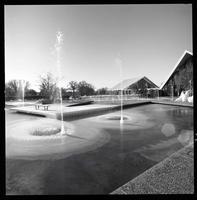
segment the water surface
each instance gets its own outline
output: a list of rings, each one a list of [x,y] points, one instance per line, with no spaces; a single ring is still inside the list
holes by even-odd
[[[19,158],[15,159],[6,159],[6,185],[8,194],[106,194],[111,192],[167,157],[192,141],[193,129],[193,109],[191,108],[173,106],[150,104],[124,110],[124,114],[129,120],[125,120],[123,126],[120,125],[118,120],[109,120],[108,116],[118,116],[120,112],[116,112],[98,116],[77,120],[70,122],[77,127],[83,126],[83,131],[85,131],[84,127],[94,129],[109,136],[109,141],[103,145],[87,152],[82,152],[65,158],[55,159],[37,159],[31,160]],[[6,120],[7,126],[12,123],[23,120],[36,120],[38,117],[6,112]]]

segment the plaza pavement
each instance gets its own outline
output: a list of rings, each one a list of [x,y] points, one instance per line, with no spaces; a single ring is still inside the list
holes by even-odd
[[[111,194],[121,195],[126,194],[194,194],[194,150],[193,143],[187,146],[176,152],[170,156],[154,166],[138,176],[119,188],[112,192]]]

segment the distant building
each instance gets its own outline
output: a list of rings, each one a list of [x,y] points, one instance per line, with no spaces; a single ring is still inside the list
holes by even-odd
[[[182,90],[189,90],[189,89],[193,90],[193,59],[192,61],[193,54],[190,52],[186,50],[180,58],[166,79],[160,87],[160,94],[163,96],[179,96]]]
[[[112,94],[120,94],[121,90],[123,90],[123,94],[126,95],[137,94],[142,95],[146,95],[148,91],[148,88],[157,88],[159,87],[146,77],[144,76],[141,77],[140,77],[129,79],[124,80],[113,87],[110,90]]]

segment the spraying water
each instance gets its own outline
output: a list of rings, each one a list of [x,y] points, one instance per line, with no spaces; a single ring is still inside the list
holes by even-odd
[[[120,67],[120,71],[121,83],[121,115],[120,124],[124,123],[123,122],[123,89],[122,76],[122,67]]]
[[[121,113],[120,124],[123,124],[123,87],[122,72],[122,61],[120,57],[118,57],[117,59],[116,57],[116,62],[119,68],[120,72],[120,76],[121,86],[121,91],[120,89],[121,93],[121,97],[120,101],[121,105]]]
[[[58,31],[56,34],[56,42],[55,47],[57,55],[57,63],[58,77],[60,80],[61,74],[61,69],[60,56],[60,52],[63,41],[63,36],[62,32]],[[61,120],[61,135],[64,135],[66,133],[64,128],[63,113],[62,98],[62,87],[60,83],[59,84],[59,90],[60,100],[60,104]]]

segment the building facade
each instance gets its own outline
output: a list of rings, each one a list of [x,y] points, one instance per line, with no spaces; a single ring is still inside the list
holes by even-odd
[[[160,95],[165,96],[179,96],[183,90],[185,90],[183,91],[189,90],[193,91],[193,64],[192,53],[188,51],[185,51],[175,66],[172,71],[167,78],[165,82],[161,85],[160,90]]]
[[[145,77],[139,77],[130,79],[126,79],[116,85],[112,88],[111,89],[111,94],[120,94],[122,90],[123,91],[123,95],[134,95],[143,96],[147,96],[149,91],[148,89],[151,88],[158,88],[158,86],[151,81],[151,80],[144,76]]]

